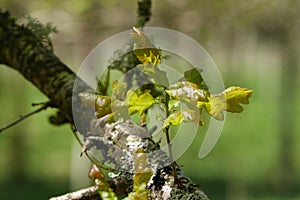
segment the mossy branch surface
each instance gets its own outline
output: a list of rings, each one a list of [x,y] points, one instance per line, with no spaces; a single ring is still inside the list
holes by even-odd
[[[73,87],[76,77],[79,84],[76,92],[80,93],[86,91],[92,92],[93,90],[84,82],[79,79],[66,65],[61,62],[57,56],[53,53],[51,48],[37,37],[34,32],[24,25],[18,25],[8,12],[2,12],[0,9],[0,64],[4,64],[18,71],[29,81],[33,84],[44,94],[49,98],[52,106],[58,108],[61,112],[66,122],[73,123],[73,112],[79,112],[80,108],[72,110],[72,99]],[[77,101],[75,93],[73,100],[80,102],[79,97]]]

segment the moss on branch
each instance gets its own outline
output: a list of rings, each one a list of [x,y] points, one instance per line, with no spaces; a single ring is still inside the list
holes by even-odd
[[[72,95],[74,82],[77,76],[53,54],[52,49],[45,45],[45,41],[38,37],[34,31],[30,30],[30,28],[23,25],[18,25],[8,12],[2,12],[0,9],[0,64],[4,64],[20,72],[26,79],[32,83],[43,93],[49,98],[52,106],[58,108],[67,122],[73,122],[72,107]],[[78,78],[79,83],[78,92],[89,91],[93,90],[85,83]]]

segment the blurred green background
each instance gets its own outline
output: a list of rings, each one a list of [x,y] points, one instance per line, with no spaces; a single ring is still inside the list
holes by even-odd
[[[228,114],[222,135],[216,146],[208,156],[200,161],[197,157],[201,141],[196,139],[191,147],[179,160],[186,174],[199,184],[204,191],[213,199],[240,200],[293,200],[300,199],[300,116],[299,61],[300,37],[300,0],[255,0],[251,1],[235,0],[197,0],[169,0],[163,1],[153,0],[153,17],[147,25],[169,28],[184,33],[198,41],[209,53],[219,68],[224,80],[225,86],[235,85],[253,89],[254,93],[250,103],[242,114]],[[79,158],[81,148],[74,140],[69,126],[54,127],[48,123],[48,117],[56,111],[49,109],[0,134],[0,199],[44,199],[90,185],[87,175],[89,164],[85,158]],[[45,22],[52,22],[60,32],[52,36],[55,52],[58,57],[75,71],[76,71],[87,54],[100,42],[112,35],[131,28],[136,20],[136,1],[130,0],[78,0],[74,1],[42,0],[0,0],[0,7],[11,11],[12,15],[19,17],[29,14]],[[47,101],[46,97],[16,72],[4,66],[0,66],[0,103],[1,107],[0,127],[7,124],[21,115],[33,110],[31,103]]]

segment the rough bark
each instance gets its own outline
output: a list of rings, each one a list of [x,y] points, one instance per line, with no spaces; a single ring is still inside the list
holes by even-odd
[[[88,85],[82,81],[65,65],[54,55],[52,51],[48,48],[28,29],[15,23],[15,20],[11,18],[9,14],[0,10],[0,63],[19,71],[26,79],[32,83],[43,93],[49,98],[51,106],[58,108],[66,122],[73,124],[73,112],[82,112],[80,101],[76,94],[82,92],[93,91]],[[164,199],[162,188],[169,188],[168,192],[171,199],[208,199],[204,193],[189,179],[183,175],[179,176],[180,184],[172,185],[173,178],[170,165],[156,171],[153,180],[153,184],[149,187],[150,193],[149,199]],[[132,189],[132,173],[126,173],[109,181],[111,187],[117,191],[124,188]],[[102,199],[98,196],[94,187],[91,189],[84,189],[82,196],[82,191],[64,196],[56,199]],[[94,127],[95,123],[89,127],[83,126],[79,131],[84,135],[88,135]],[[138,140],[138,142],[144,141],[143,145],[150,145],[157,147],[150,139]],[[80,113],[83,117],[83,124],[89,124],[93,121],[85,117],[85,113]],[[79,83],[79,87],[75,90],[75,96],[73,96],[73,86],[76,78]],[[132,161],[129,157],[127,165],[133,169]],[[112,148],[104,142],[101,144],[108,148]],[[72,98],[76,105],[72,107]],[[182,173],[178,167],[178,174]],[[166,153],[161,155],[166,158]],[[161,160],[162,157],[158,157],[157,160]]]
[[[73,112],[79,112],[80,108],[79,106],[77,110],[75,106],[73,111],[72,108],[72,99],[73,87],[76,76],[73,72],[54,55],[52,51],[48,48],[29,30],[23,26],[17,25],[14,19],[10,16],[8,12],[0,12],[0,64],[4,64],[20,72],[26,79],[32,83],[43,93],[49,98],[51,106],[59,109],[62,116],[66,122],[73,123]],[[76,93],[93,90],[85,83],[78,78],[77,78],[79,84]],[[79,97],[73,101],[75,102],[79,101]]]

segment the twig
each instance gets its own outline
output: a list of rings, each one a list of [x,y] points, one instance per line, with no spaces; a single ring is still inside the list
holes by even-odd
[[[169,156],[172,162],[171,161],[172,173],[174,178],[174,182],[177,183],[178,181],[177,171],[176,168],[176,164],[174,160],[172,146],[169,134],[169,128],[170,127],[166,128],[166,133],[165,131],[167,143],[168,146]]]
[[[73,134],[76,139],[82,148],[82,151],[80,155],[81,157],[84,153],[90,161],[91,163],[95,164],[101,168],[102,169],[112,171],[110,172],[116,171],[115,169],[102,165],[104,164],[99,163],[97,159],[92,155],[88,153],[84,144],[79,137],[76,132],[78,131],[76,129],[73,125],[72,130]]]
[[[50,200],[77,200],[84,199],[95,200],[99,200],[100,198],[98,192],[97,193],[98,185],[97,187],[96,185],[91,187],[79,190],[74,192],[68,193],[64,195],[56,197],[50,198]]]
[[[44,105],[40,107],[40,108],[29,113],[24,115],[22,115],[16,120],[9,124],[4,126],[5,127],[0,128],[0,134],[3,130],[4,132],[7,128],[8,129],[13,126],[19,123],[25,119],[43,110],[44,110],[50,106],[50,102],[45,102],[47,103],[39,103]],[[34,106],[39,104],[32,104]]]
[[[150,20],[151,14],[151,0],[138,0],[138,10],[137,8],[138,17],[137,24],[136,22],[135,27],[144,27],[146,22]]]
[[[171,160],[172,174],[173,172],[174,182],[176,183],[178,182],[178,178],[176,168],[176,164],[174,160],[172,146],[172,144],[170,138],[169,127],[170,126],[166,127],[165,132],[164,130],[166,137],[168,147],[169,155],[169,156]],[[166,116],[167,118],[170,114],[169,109],[169,96],[166,92],[166,101],[165,106],[166,112]]]
[[[33,103],[30,105],[35,106],[44,105],[48,103],[49,102],[40,102],[38,103]]]

